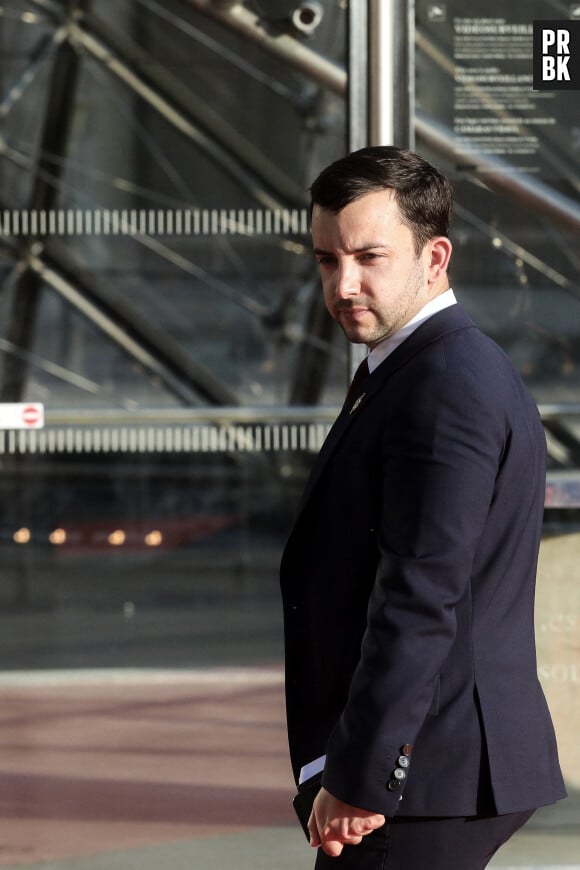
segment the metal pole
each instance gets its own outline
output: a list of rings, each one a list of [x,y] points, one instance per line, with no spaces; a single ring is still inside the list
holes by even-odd
[[[368,0],[363,15],[362,4],[352,0],[350,8],[349,107],[349,133],[351,151],[368,144],[373,145],[395,144],[405,147],[413,147],[414,86],[414,81],[411,14],[414,7],[413,0]],[[366,349],[360,345],[351,345],[349,352],[349,381],[366,353]],[[366,40],[361,33],[361,21],[366,32]]]
[[[354,151],[369,145],[369,113],[370,109],[369,94],[369,5],[368,0],[350,0],[348,11],[348,78],[347,99],[348,151]],[[366,353],[365,345],[348,344],[347,354],[346,387],[351,381],[355,372]]]
[[[413,22],[414,0],[369,0],[368,14],[369,34],[369,136],[371,145],[395,144],[404,147],[413,148],[412,121],[414,113]]]
[[[347,100],[348,140],[348,151],[355,151],[369,144],[369,102],[368,95],[369,83],[368,60],[368,0],[350,0],[348,11],[348,77]]]

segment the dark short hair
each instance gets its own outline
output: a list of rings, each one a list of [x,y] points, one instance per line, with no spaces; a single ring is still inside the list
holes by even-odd
[[[311,211],[315,204],[337,214],[347,205],[369,193],[387,189],[392,189],[404,221],[413,233],[417,254],[421,251],[427,241],[438,236],[448,236],[453,203],[453,192],[449,181],[442,173],[416,153],[393,146],[374,146],[361,149],[337,160],[322,171],[310,187]]]

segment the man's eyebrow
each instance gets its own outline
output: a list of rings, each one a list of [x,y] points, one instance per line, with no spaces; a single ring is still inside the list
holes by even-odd
[[[347,252],[353,254],[360,253],[371,250],[380,248],[384,249],[390,247],[384,242],[371,242],[359,246],[351,251]],[[319,248],[313,248],[313,254],[318,256],[323,255],[332,255],[332,252],[327,251]]]

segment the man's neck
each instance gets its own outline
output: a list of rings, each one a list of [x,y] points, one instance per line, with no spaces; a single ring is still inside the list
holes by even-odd
[[[401,328],[381,341],[370,350],[368,358],[369,370],[373,371],[404,341],[424,322],[437,313],[457,303],[457,301],[452,289],[449,288],[429,301]]]

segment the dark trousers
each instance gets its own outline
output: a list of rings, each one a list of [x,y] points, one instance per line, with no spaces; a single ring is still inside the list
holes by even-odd
[[[396,817],[387,821],[383,827],[363,838],[361,844],[356,846],[345,846],[340,856],[332,858],[328,856],[319,848],[314,870],[483,870],[496,852],[512,835],[528,821],[534,810],[510,814],[492,817],[464,817],[442,818],[418,817]]]

